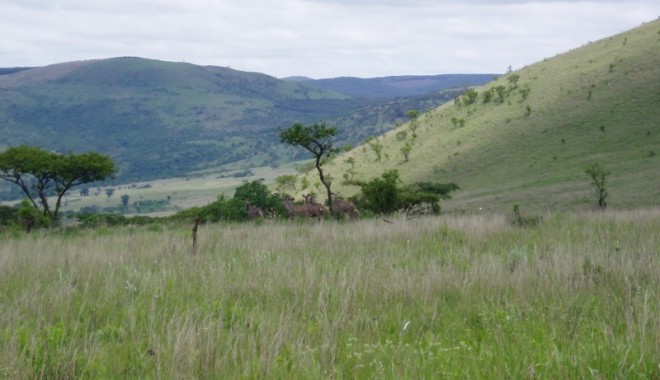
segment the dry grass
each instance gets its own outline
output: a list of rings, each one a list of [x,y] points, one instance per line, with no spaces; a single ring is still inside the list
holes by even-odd
[[[468,215],[408,220],[395,219],[393,224],[374,219],[349,223],[264,223],[260,225],[204,225],[199,228],[199,254],[192,257],[190,226],[158,226],[5,236],[0,251],[0,375],[9,378],[404,378],[602,377],[651,378],[660,376],[660,330],[658,296],[660,292],[660,264],[657,251],[660,209],[635,211],[544,215],[539,226],[523,229],[510,224],[506,215]]]

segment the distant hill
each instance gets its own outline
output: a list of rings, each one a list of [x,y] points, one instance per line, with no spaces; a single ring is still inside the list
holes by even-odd
[[[323,89],[354,97],[381,98],[409,97],[444,91],[451,88],[482,85],[496,78],[498,74],[445,74],[441,75],[415,76],[396,76],[372,78],[340,77],[315,80],[303,77],[285,78],[313,85]]]
[[[6,75],[13,74],[17,72],[27,70],[31,68],[29,67],[15,67],[11,68],[0,68],[0,76],[2,75]]]
[[[350,177],[368,180],[390,169],[398,169],[405,182],[429,181],[454,182],[461,187],[452,200],[443,203],[446,210],[510,210],[515,203],[524,210],[595,208],[594,192],[584,171],[590,163],[599,163],[612,173],[608,178],[610,208],[660,206],[660,21],[653,21],[627,32],[592,43],[505,75],[475,90],[473,103],[467,95],[424,113],[414,122],[407,123],[377,139],[383,146],[383,159],[378,161],[370,146],[364,145],[334,159],[327,169],[333,178],[335,191],[346,196],[354,194],[358,188],[341,185],[342,178]],[[305,191],[301,188],[303,181],[298,182],[298,192],[313,191],[318,180],[311,172],[306,181],[311,184]],[[404,159],[401,148],[412,142],[412,149],[408,162]]]
[[[60,152],[93,150],[108,154],[120,165],[117,182],[122,182],[182,176],[209,168],[233,169],[278,164],[304,157],[303,153],[279,143],[277,130],[297,122],[309,123],[324,120],[342,129],[342,144],[357,144],[369,135],[382,133],[405,119],[405,107],[424,109],[437,106],[456,94],[456,89],[446,92],[437,91],[408,99],[368,99],[325,89],[306,81],[281,80],[264,74],[243,72],[224,67],[202,66],[129,57],[69,62],[40,67],[0,69],[0,150],[9,145],[29,144]]]

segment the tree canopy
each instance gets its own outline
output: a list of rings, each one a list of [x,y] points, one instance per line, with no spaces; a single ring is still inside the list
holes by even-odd
[[[22,190],[34,207],[52,220],[56,220],[62,198],[66,192],[75,186],[105,179],[112,176],[117,172],[114,162],[107,156],[94,152],[90,152],[78,154],[70,153],[60,154],[44,150],[40,148],[24,145],[10,147],[0,154],[0,178],[15,184]],[[49,197],[55,197],[55,205],[53,209],[49,203]]]
[[[323,162],[335,152],[333,149],[333,139],[337,132],[337,129],[333,127],[327,127],[324,122],[320,122],[306,126],[301,123],[297,123],[287,129],[280,131],[280,138],[282,142],[295,146],[300,146],[307,150],[314,155],[315,161],[315,166],[319,174],[319,179],[326,189],[327,193],[328,205],[331,206],[331,188],[332,179],[323,172],[322,167]]]
[[[428,182],[417,183],[406,185],[400,179],[398,170],[391,170],[384,172],[381,176],[368,181],[345,181],[349,184],[361,187],[361,195],[355,199],[360,208],[381,214],[390,214],[396,212],[403,212],[409,214],[424,213],[428,212],[435,213],[440,211],[439,200],[451,198],[449,193],[460,188],[456,184],[452,183],[445,184]]]
[[[585,169],[585,173],[590,177],[592,183],[596,189],[596,193],[598,197],[598,206],[603,209],[607,208],[606,199],[608,194],[606,182],[607,176],[611,173],[607,170],[598,163],[592,163]]]

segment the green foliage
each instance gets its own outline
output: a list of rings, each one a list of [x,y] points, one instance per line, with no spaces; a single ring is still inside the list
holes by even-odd
[[[36,228],[48,228],[51,224],[51,220],[48,216],[43,214],[40,210],[33,206],[33,204],[27,200],[23,200],[21,203],[17,213],[18,213],[18,220],[20,224],[26,232],[30,232]]]
[[[365,144],[369,146],[376,156],[376,161],[381,161],[383,152],[383,145],[380,141],[376,136],[370,136],[365,140]]]
[[[490,87],[483,92],[483,103],[486,104],[490,102],[495,95],[495,88],[491,87]]]
[[[23,191],[34,207],[40,210],[53,221],[57,221],[57,216],[63,195],[74,186],[105,179],[115,174],[116,170],[114,163],[109,157],[95,152],[76,154],[71,153],[59,154],[46,151],[36,147],[23,145],[15,147],[10,147],[0,154],[0,178],[16,185]],[[56,201],[54,209],[48,202],[48,196],[56,196]]]
[[[275,186],[278,191],[282,191],[291,190],[295,189],[297,180],[297,176],[295,175],[280,175],[282,176],[278,176],[275,180]]]
[[[411,120],[413,120],[417,119],[419,115],[419,111],[413,109],[406,111],[405,116]]]
[[[303,147],[316,157],[318,157],[332,153],[333,139],[337,133],[337,129],[333,127],[327,127],[324,122],[319,122],[307,126],[301,123],[296,123],[290,128],[280,131],[280,140],[290,145]]]
[[[474,104],[478,97],[478,93],[479,92],[474,89],[469,89],[463,94],[462,98],[463,102],[465,105],[469,105]]]
[[[441,197],[441,199],[450,199],[451,197],[449,194],[454,191],[461,189],[457,184],[453,183],[449,183],[443,184],[444,183],[424,182],[420,182],[415,184],[419,189],[420,191],[435,194]]]
[[[411,152],[412,152],[412,143],[410,142],[406,142],[405,144],[400,150],[404,157],[404,159],[407,163],[409,161],[409,157]]]
[[[282,200],[279,196],[270,193],[268,187],[264,184],[262,180],[255,180],[257,181],[247,182],[235,189],[234,199],[243,201],[244,208],[247,204],[261,208],[267,215],[286,216],[286,210],[283,206]]]
[[[245,204],[243,200],[235,198],[227,198],[225,195],[221,194],[216,201],[206,206],[201,208],[201,212],[197,215],[205,221],[215,222],[222,221],[244,221],[248,220],[248,216]]]
[[[0,225],[5,226],[13,225],[18,223],[18,209],[4,205],[0,205]]]
[[[508,94],[508,92],[505,86],[501,85],[499,85],[495,87],[495,91],[497,95],[497,99],[499,103],[503,103],[505,98]]]
[[[512,73],[507,76],[507,80],[509,83],[509,87],[510,89],[514,89],[517,88],[519,79],[520,79],[520,75],[516,73]]]
[[[121,197],[121,202],[123,207],[127,207],[129,202],[130,196],[127,194],[123,194]]]
[[[382,174],[380,178],[375,178],[367,182],[354,181],[350,183],[361,187],[361,195],[357,200],[357,204],[358,208],[381,214],[391,214],[399,209],[401,201],[400,199],[399,188],[401,182],[398,170],[389,170]]]
[[[280,131],[280,141],[290,145],[302,147],[311,153],[314,157],[316,168],[321,182],[326,189],[328,202],[331,203],[331,187],[332,179],[324,174],[322,167],[323,163],[332,155],[336,153],[333,149],[333,141],[338,129],[331,127],[327,127],[325,122],[319,122],[307,126],[301,123],[297,123],[287,129]]]
[[[448,199],[450,192],[458,189],[457,184],[443,184],[426,182],[409,185],[404,185],[400,179],[398,170],[390,170],[383,173],[380,177],[367,182],[363,181],[349,181],[350,184],[361,187],[361,194],[354,198],[359,209],[378,214],[391,214],[397,212],[404,212],[408,214],[429,213],[438,213],[440,209],[439,202],[441,198]]]
[[[349,167],[344,174],[344,179],[347,180],[351,180],[355,177],[354,176],[356,173],[355,169],[355,165],[356,161],[354,157],[348,157],[345,161],[349,166]]]
[[[524,86],[518,90],[521,97],[521,101],[523,101],[527,99],[531,91],[531,87],[530,89],[529,85],[525,84],[525,86]]]
[[[310,185],[307,177],[303,177],[301,181],[301,187],[303,191],[308,189]]]
[[[598,206],[602,209],[607,208],[606,199],[608,195],[606,180],[610,173],[610,172],[598,163],[592,163],[585,169],[585,173],[590,177],[591,183],[595,188],[598,199]]]
[[[247,205],[258,206],[266,215],[278,217],[287,215],[286,210],[283,205],[282,198],[276,194],[271,194],[268,187],[260,180],[244,183],[235,190],[234,196],[230,198],[222,194],[212,203],[202,207],[196,207],[180,211],[171,218],[177,220],[184,220],[191,221],[198,217],[207,222],[217,222],[221,221],[230,222],[248,221]]]

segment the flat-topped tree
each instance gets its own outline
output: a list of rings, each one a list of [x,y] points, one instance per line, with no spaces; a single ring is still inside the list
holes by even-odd
[[[287,129],[280,131],[280,138],[282,142],[295,146],[301,146],[313,154],[315,158],[315,166],[318,172],[320,181],[326,189],[327,193],[327,203],[330,208],[332,204],[332,195],[331,188],[332,178],[324,174],[322,167],[324,160],[331,156],[334,152],[332,139],[337,134],[337,129],[332,127],[327,127],[323,121],[307,126],[301,123],[297,123]]]
[[[114,162],[107,156],[94,152],[76,154],[70,153],[60,154],[25,145],[10,147],[0,154],[0,178],[15,184],[22,190],[34,207],[38,209],[53,221],[56,221],[63,195],[73,187],[82,184],[103,180],[114,175],[117,171]],[[51,195],[55,197],[55,206],[53,210],[48,199]]]

